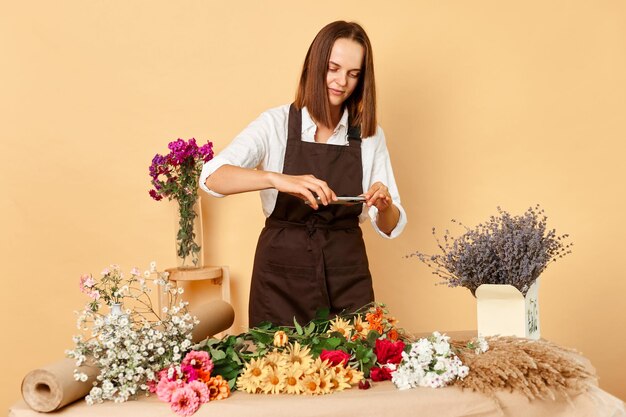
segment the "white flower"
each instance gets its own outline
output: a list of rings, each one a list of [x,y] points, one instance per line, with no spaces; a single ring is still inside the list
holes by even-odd
[[[403,352],[401,363],[392,375],[392,380],[399,389],[405,389],[418,386],[438,388],[444,386],[458,378],[462,378],[466,376],[469,370],[452,351],[449,342],[449,337],[436,332],[431,337],[421,339],[411,345],[409,353]]]
[[[156,267],[156,263],[157,262],[153,261],[151,262],[150,263],[150,270],[151,272],[155,272],[157,271]]]
[[[445,356],[449,353],[450,349],[450,344],[446,341],[439,341],[432,344],[434,350],[437,355]]]
[[[477,341],[478,343],[478,348],[482,354],[483,353],[489,350],[489,345],[488,343],[484,337],[478,337]]]
[[[67,351],[68,357],[74,359],[79,367],[89,355],[100,370],[93,387],[85,400],[90,404],[107,400],[119,402],[125,401],[147,387],[146,382],[155,378],[157,372],[180,360],[182,356],[191,346],[190,333],[194,326],[192,318],[187,312],[185,303],[179,303],[176,296],[164,309],[165,315],[162,320],[153,313],[127,308],[122,315],[101,314],[91,310],[91,304],[87,304],[77,319],[77,327],[86,331],[89,337],[75,336],[73,340],[76,349]],[[133,268],[130,274],[131,278],[124,279],[118,265],[111,265],[105,272],[108,280],[114,280],[119,289],[116,293],[126,307],[144,304],[151,299],[143,278],[137,279],[140,270]],[[73,377],[77,380],[87,381],[89,376],[76,370]],[[159,279],[165,284],[164,275],[159,273]],[[150,276],[150,271],[145,271],[146,277]],[[113,295],[112,287],[108,293]]]

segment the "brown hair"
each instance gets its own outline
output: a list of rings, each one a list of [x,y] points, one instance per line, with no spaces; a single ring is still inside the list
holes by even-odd
[[[300,109],[305,106],[314,120],[332,129],[331,115],[326,82],[326,78],[331,51],[336,40],[342,38],[350,39],[360,44],[364,50],[363,62],[357,85],[344,104],[348,109],[351,126],[360,126],[362,138],[373,136],[377,131],[376,108],[376,99],[372,49],[368,36],[360,25],[353,22],[337,21],[329,24],[322,28],[313,41],[310,46],[305,59],[296,96],[295,105]]]

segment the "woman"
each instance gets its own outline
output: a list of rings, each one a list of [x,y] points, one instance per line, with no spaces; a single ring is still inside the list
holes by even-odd
[[[204,166],[200,181],[201,188],[215,196],[260,190],[266,224],[260,235],[255,256],[249,306],[249,324],[251,328],[266,320],[280,326],[292,324],[294,317],[302,324],[314,318],[316,310],[326,307],[333,313],[356,309],[374,300],[372,285],[365,248],[359,223],[369,216],[375,229],[384,237],[393,238],[400,234],[406,223],[406,215],[401,206],[382,129],[376,124],[375,87],[371,44],[362,26],[338,20],[324,27],[313,40],[305,59],[295,102],[265,112],[234,139],[232,143]],[[353,196],[364,195],[365,202],[351,205],[337,204],[338,196]]]

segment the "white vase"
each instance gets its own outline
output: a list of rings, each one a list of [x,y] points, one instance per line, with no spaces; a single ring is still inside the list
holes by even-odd
[[[514,336],[535,339],[540,339],[539,305],[538,300],[539,278],[530,287],[525,296],[516,288],[510,285],[494,284],[484,284],[478,287],[475,293],[477,301],[477,324],[479,336]]]
[[[113,303],[109,305],[110,310],[109,315],[112,316],[118,316],[122,315],[122,304],[120,303]]]

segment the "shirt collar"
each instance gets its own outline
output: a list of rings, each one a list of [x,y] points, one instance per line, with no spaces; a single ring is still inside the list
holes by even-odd
[[[311,117],[306,107],[302,107],[302,132],[316,132],[316,127],[315,123]],[[348,111],[345,107],[342,116],[338,124],[333,131],[339,132],[342,127],[347,133],[348,125]]]

